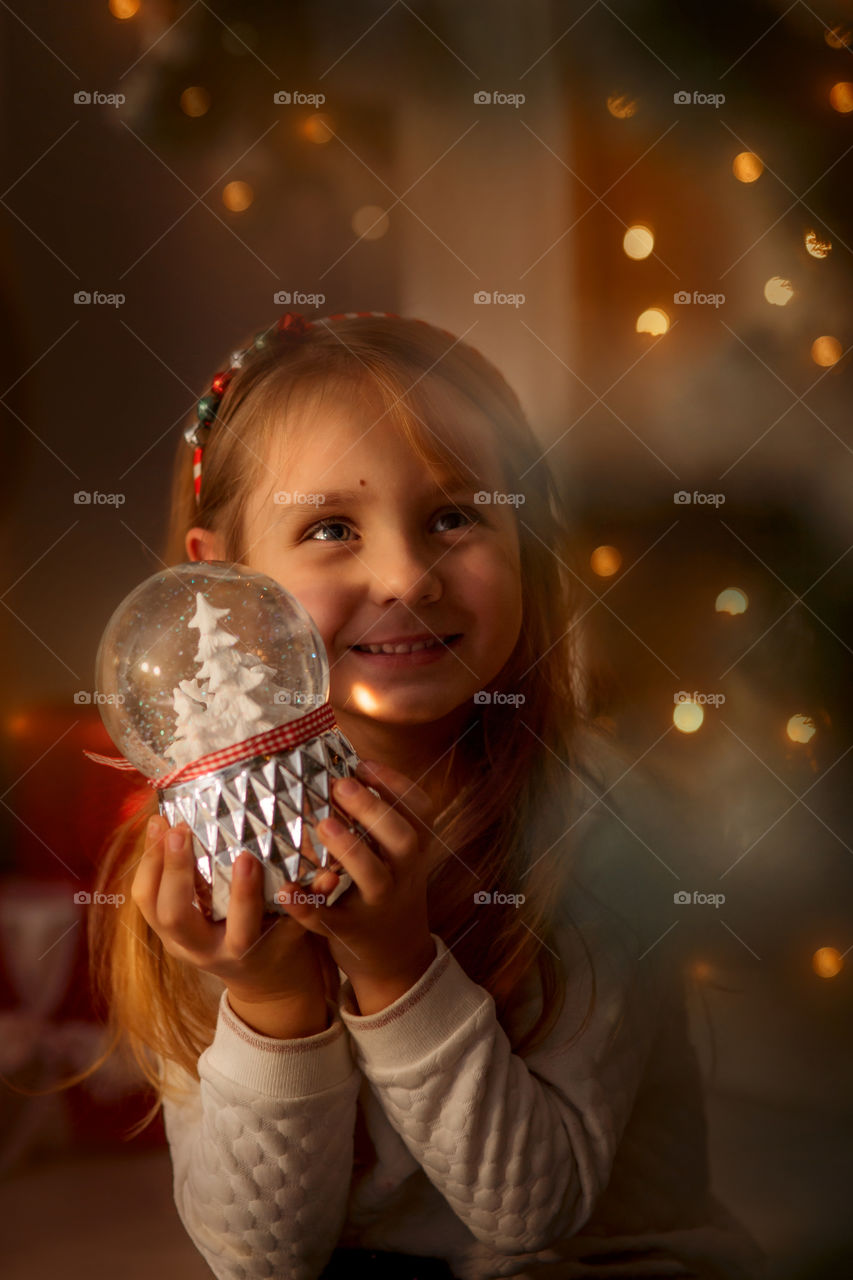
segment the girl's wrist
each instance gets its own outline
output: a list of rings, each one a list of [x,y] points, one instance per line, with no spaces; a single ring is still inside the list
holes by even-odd
[[[330,1023],[325,991],[321,983],[318,988],[275,996],[246,996],[228,987],[227,1001],[232,1012],[251,1029],[267,1037],[278,1039],[302,1038],[319,1034],[328,1029]]]

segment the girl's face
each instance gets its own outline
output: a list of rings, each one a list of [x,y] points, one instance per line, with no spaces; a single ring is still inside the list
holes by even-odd
[[[478,459],[485,482],[460,491],[447,482],[441,491],[427,469],[378,409],[334,397],[288,426],[288,457],[280,446],[268,460],[275,482],[265,481],[246,503],[244,531],[247,565],[274,578],[300,601],[318,626],[330,664],[330,700],[335,710],[393,724],[427,724],[467,705],[499,674],[516,644],[522,619],[519,544],[512,506],[474,502],[475,491],[502,489],[485,431]],[[389,643],[408,645],[427,640],[426,650],[393,655],[369,653],[365,646]],[[202,545],[203,556],[225,559],[221,548]],[[460,414],[460,405],[443,393],[450,412]]]

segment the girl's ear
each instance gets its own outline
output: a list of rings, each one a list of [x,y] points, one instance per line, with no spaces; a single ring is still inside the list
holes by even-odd
[[[199,527],[193,527],[186,535],[185,544],[189,561],[202,561],[227,560],[225,545],[221,534]]]

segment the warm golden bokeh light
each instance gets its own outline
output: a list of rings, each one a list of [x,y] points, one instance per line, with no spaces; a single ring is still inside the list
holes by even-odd
[[[242,181],[234,181],[227,184],[223,190],[222,195],[223,204],[232,212],[241,212],[247,209],[252,203],[254,199],[254,192],[250,185]]]
[[[683,733],[693,733],[700,728],[704,720],[704,711],[702,706],[692,700],[676,703],[673,712],[673,721],[676,728]]]
[[[190,86],[183,91],[180,98],[180,105],[183,112],[188,116],[194,118],[202,116],[209,110],[211,103],[211,98],[208,90],[201,86]]]
[[[818,258],[825,258],[830,252],[832,247],[831,242],[818,236],[815,230],[811,229],[805,233],[804,241],[806,249],[811,256]]]
[[[850,113],[853,109],[853,82],[838,82],[832,88],[829,96],[832,107],[838,112],[844,114]]]
[[[366,205],[356,210],[352,217],[351,224],[353,230],[360,238],[370,240],[380,238],[385,235],[389,227],[388,215],[380,206]]]
[[[638,108],[638,102],[634,99],[629,98],[627,95],[621,95],[611,94],[607,100],[607,107],[610,114],[616,118],[624,119],[632,117],[636,112]]]
[[[701,981],[707,980],[711,976],[713,972],[712,966],[705,960],[695,960],[691,966],[691,971],[692,975],[696,980]]]
[[[366,714],[370,714],[375,713],[379,706],[379,702],[375,696],[366,685],[358,683],[354,683],[351,689],[351,699],[355,706]]]
[[[617,548],[609,545],[603,545],[594,549],[590,557],[590,565],[592,570],[597,576],[608,577],[618,572],[622,562],[622,557]]]
[[[8,733],[12,736],[21,736],[29,729],[30,725],[29,719],[25,713],[21,712],[13,715],[7,723]]]
[[[833,336],[825,335],[815,340],[811,348],[811,355],[814,362],[823,367],[829,367],[837,363],[843,353],[843,349],[839,340]]]
[[[778,276],[774,276],[767,281],[764,288],[764,296],[768,303],[779,306],[784,306],[793,298],[795,291],[790,281]]]
[[[333,136],[332,123],[331,117],[324,113],[317,113],[307,118],[302,127],[305,137],[311,142],[317,144],[324,144],[330,141]]]
[[[840,952],[834,947],[822,947],[815,952],[812,958],[812,966],[815,973],[822,978],[831,978],[837,976],[843,967],[843,958]]]
[[[799,743],[808,743],[817,731],[812,717],[801,714],[795,714],[788,720],[786,728],[787,735],[791,741]]]
[[[753,152],[742,152],[735,157],[732,166],[732,170],[736,178],[743,183],[751,183],[759,178],[764,168],[763,161]]]
[[[670,324],[669,315],[659,307],[646,309],[638,318],[636,322],[636,332],[649,334],[656,336],[664,334],[668,331]]]
[[[109,9],[112,15],[117,18],[123,20],[130,19],[136,15],[140,7],[140,0],[109,0]]]
[[[825,41],[831,48],[838,49],[848,48],[853,42],[853,32],[840,25],[825,31]]]
[[[715,603],[716,612],[723,612],[733,615],[745,612],[748,606],[748,598],[744,592],[736,588],[727,588],[717,596]]]
[[[642,223],[628,227],[623,238],[623,249],[627,256],[635,260],[640,260],[650,256],[654,246],[654,235],[651,229]]]

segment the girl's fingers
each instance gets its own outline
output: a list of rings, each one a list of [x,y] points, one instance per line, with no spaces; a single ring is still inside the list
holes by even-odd
[[[243,850],[234,862],[232,867],[231,888],[226,916],[225,943],[228,952],[236,959],[241,959],[261,937],[265,907],[263,896],[263,869],[253,854],[247,850]],[[275,925],[270,924],[262,931],[267,932]]]
[[[357,834],[349,832],[346,827],[335,818],[327,818],[317,824],[316,833],[345,871],[349,873],[365,901],[372,904],[387,887],[390,879],[388,868]]]
[[[156,896],[156,927],[158,932],[163,931],[170,940],[192,953],[206,953],[217,940],[217,932],[194,906],[195,888],[194,882],[195,862],[189,831],[184,824],[166,831],[159,886]]]
[[[360,761],[356,771],[360,779],[367,785],[376,787],[383,795],[390,797],[417,822],[429,824],[435,816],[435,802],[421,787],[403,774],[387,765],[369,761]]]
[[[370,837],[394,858],[404,857],[415,852],[418,846],[418,838],[412,822],[389,803],[386,799],[374,794],[357,780],[348,778],[334,781],[332,793],[334,800],[363,827]]]

